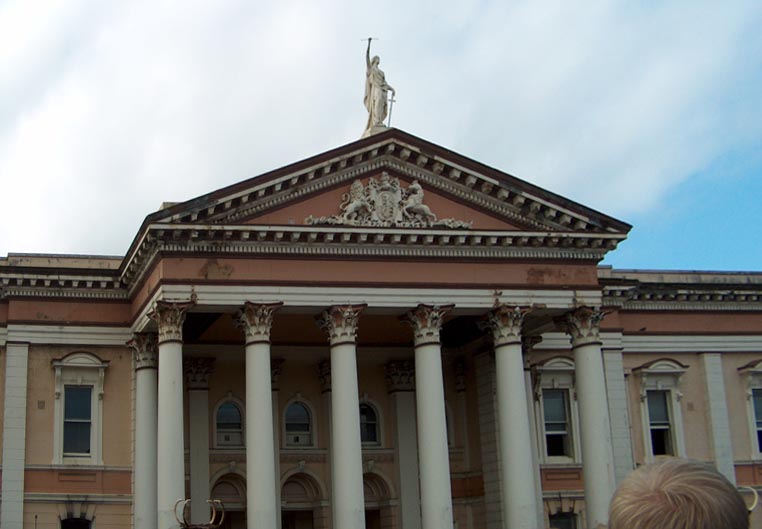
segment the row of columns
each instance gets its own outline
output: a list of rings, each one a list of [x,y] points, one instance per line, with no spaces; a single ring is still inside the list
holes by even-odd
[[[182,329],[185,313],[192,304],[159,301],[151,315],[158,323],[159,335],[139,334],[130,342],[136,353],[135,527],[163,529],[176,527],[174,503],[185,495],[183,424],[183,392]],[[536,495],[530,422],[526,400],[527,390],[524,374],[521,328],[527,308],[500,305],[487,315],[483,326],[492,331],[495,348],[498,420],[500,440],[503,522],[505,528],[529,528],[542,526],[537,516],[540,498]],[[333,522],[334,529],[353,529],[365,527],[361,441],[357,413],[359,403],[356,352],[356,337],[359,316],[365,305],[334,306],[322,313],[318,321],[328,334],[330,345],[331,409],[331,452],[342,457],[331,457]],[[440,332],[444,315],[453,307],[420,305],[404,317],[413,330],[415,350],[416,417],[419,451],[421,520],[423,529],[453,528],[453,519],[441,355]],[[281,304],[245,304],[237,319],[246,336],[246,402],[247,528],[276,529],[279,517],[271,387],[270,332],[274,314]],[[601,313],[583,306],[556,321],[570,336],[575,355],[587,520],[589,529],[607,523],[608,500],[615,485],[599,328]]]

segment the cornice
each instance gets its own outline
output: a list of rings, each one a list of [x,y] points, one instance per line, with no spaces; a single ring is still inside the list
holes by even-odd
[[[124,271],[123,282],[127,284],[131,295],[149,264],[157,254],[185,253],[323,257],[415,258],[480,260],[487,259],[553,259],[598,261],[624,238],[622,234],[533,232],[517,231],[424,230],[338,227],[230,225],[156,224],[150,226],[139,250]]]
[[[623,310],[662,311],[762,311],[762,286],[758,288],[751,288],[747,285],[731,288],[726,285],[721,286],[697,284],[691,288],[684,285],[650,285],[636,284],[634,285],[606,285],[603,290],[604,300],[604,306],[617,307]]]
[[[107,275],[62,273],[58,268],[47,269],[37,269],[33,271],[8,271],[0,270],[0,299],[18,297],[73,298],[127,300],[127,294],[115,272],[111,272]]]
[[[466,167],[444,156],[424,153],[419,147],[408,141],[393,137],[388,137],[374,145],[366,145],[305,167],[294,168],[293,172],[252,182],[250,187],[215,198],[209,197],[194,207],[158,218],[166,222],[193,223],[233,223],[325,189],[362,177],[381,169],[387,169],[425,183],[432,188],[443,191],[461,200],[520,223],[526,227],[551,231],[594,230],[612,233],[626,233],[627,229],[622,226],[604,226],[604,222],[551,201],[522,188],[518,181],[514,185],[510,180],[493,178],[483,172]]]

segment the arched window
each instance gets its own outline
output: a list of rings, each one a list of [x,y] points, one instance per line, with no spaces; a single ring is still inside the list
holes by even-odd
[[[378,444],[379,440],[378,415],[372,406],[366,403],[361,403],[359,407],[360,413],[360,425],[361,439],[362,443],[373,444]]]
[[[243,446],[243,422],[241,410],[235,402],[231,401],[226,401],[217,408],[216,419],[217,445],[220,447],[238,447]]]
[[[296,401],[290,404],[286,411],[285,418],[286,446],[303,447],[312,445],[312,424],[310,411],[304,403]]]

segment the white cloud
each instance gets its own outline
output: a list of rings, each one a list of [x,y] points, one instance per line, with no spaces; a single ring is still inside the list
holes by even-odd
[[[393,125],[614,215],[648,211],[669,190],[729,150],[758,141],[762,133],[762,106],[758,102],[762,40],[757,31],[762,15],[757,3],[670,2],[654,5],[599,2],[576,4],[561,1],[380,3],[291,1],[272,3],[230,2],[50,2],[42,9],[38,3],[11,1],[0,4],[0,49],[11,51],[0,54],[0,137],[0,253],[30,251],[122,254],[144,216],[168,200],[183,200],[356,139],[363,129],[364,36],[381,37],[374,45],[389,81],[398,90]]]

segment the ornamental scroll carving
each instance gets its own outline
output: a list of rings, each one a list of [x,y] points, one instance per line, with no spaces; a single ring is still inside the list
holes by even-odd
[[[443,322],[443,318],[455,305],[432,306],[420,304],[417,308],[409,312],[403,317],[403,321],[407,323],[413,328],[414,340],[414,345],[419,346],[429,344],[440,344],[440,332]]]
[[[147,315],[158,323],[158,344],[170,341],[182,341],[182,329],[187,310],[195,305],[195,296],[192,296],[190,302],[172,302],[161,300],[155,302],[154,309]]]
[[[594,343],[600,343],[600,323],[605,313],[601,311],[587,306],[582,306],[556,319],[556,324],[570,336],[571,343],[573,347]]]
[[[246,343],[269,342],[271,329],[275,312],[283,305],[283,303],[259,304],[246,302],[244,306],[236,315],[236,322],[237,326],[243,329],[245,334]]]
[[[209,389],[209,377],[213,372],[215,359],[211,357],[185,357],[183,364],[184,372],[188,389]]]
[[[391,361],[384,365],[387,388],[390,393],[401,391],[415,391],[415,365],[413,361],[409,360]]]
[[[135,358],[135,370],[147,368],[157,369],[158,365],[158,342],[156,333],[135,333],[132,339],[127,342],[127,345],[133,349]]]
[[[323,312],[318,319],[318,325],[327,332],[331,345],[336,345],[349,342],[354,343],[356,340],[357,327],[360,313],[367,305],[356,305],[334,306]]]
[[[485,319],[479,323],[479,328],[492,331],[494,343],[496,347],[514,343],[521,343],[521,328],[525,315],[529,312],[529,308],[514,306],[500,305],[486,315]]]
[[[307,217],[304,223],[312,225],[333,225],[394,227],[470,229],[471,223],[450,218],[439,219],[424,202],[424,190],[415,179],[407,188],[403,188],[399,179],[384,172],[380,178],[370,178],[365,187],[360,180],[355,180],[351,185],[349,193],[345,193],[340,204],[340,214],[328,217]]]

